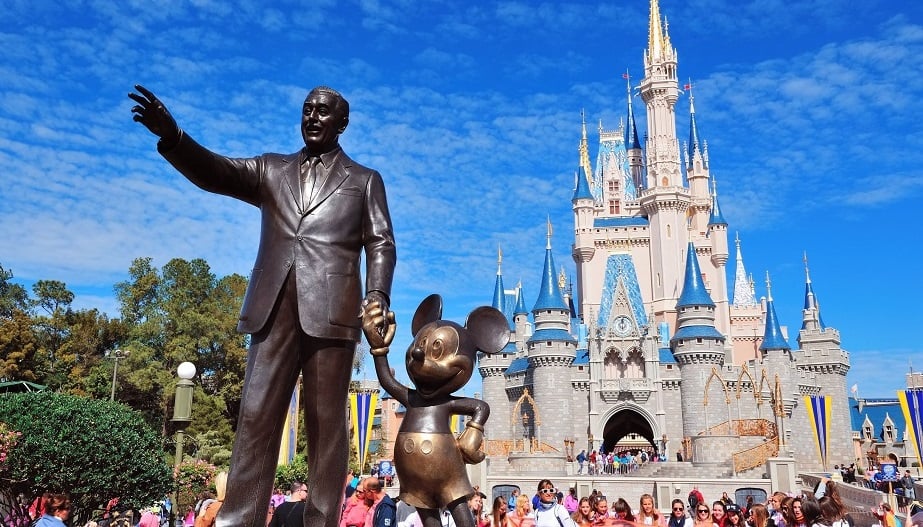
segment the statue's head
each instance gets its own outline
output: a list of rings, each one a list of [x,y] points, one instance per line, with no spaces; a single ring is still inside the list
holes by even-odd
[[[311,90],[304,102],[301,123],[302,136],[309,151],[313,154],[320,154],[330,151],[338,145],[338,137],[347,127],[349,120],[349,104],[343,96],[334,89],[324,86],[320,86]]]

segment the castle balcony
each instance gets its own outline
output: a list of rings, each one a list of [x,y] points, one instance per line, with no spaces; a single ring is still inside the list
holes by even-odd
[[[621,400],[630,395],[637,403],[645,403],[649,398],[654,389],[653,382],[650,378],[622,378],[620,379],[608,379],[599,381],[597,392],[601,398],[607,403],[612,403]]]

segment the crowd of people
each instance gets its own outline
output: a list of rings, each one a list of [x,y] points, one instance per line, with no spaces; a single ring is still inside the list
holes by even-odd
[[[599,451],[593,450],[588,453],[583,449],[575,458],[577,465],[577,474],[600,475],[624,475],[635,471],[646,463],[664,461],[657,452],[645,450],[617,452],[606,452],[601,447]]]
[[[486,511],[479,503],[481,499],[474,495],[469,505],[479,527],[614,527],[634,525],[649,525],[657,527],[853,527],[854,523],[849,515],[834,481],[824,478],[814,492],[796,493],[775,492],[763,503],[754,503],[752,495],[743,503],[736,503],[725,493],[718,499],[709,504],[697,488],[690,493],[686,502],[680,499],[673,499],[668,510],[662,512],[656,507],[653,495],[643,494],[632,504],[623,497],[608,497],[595,490],[588,496],[579,497],[573,487],[566,493],[558,491],[550,480],[544,479],[539,483],[536,493],[531,497],[514,490],[509,497],[499,496],[494,499],[490,508]],[[886,502],[872,510],[882,527],[917,527],[909,525],[901,525],[901,520]],[[421,527],[413,523],[399,523],[399,527]],[[443,521],[443,527],[452,527],[452,521]],[[343,524],[339,527],[356,527]]]

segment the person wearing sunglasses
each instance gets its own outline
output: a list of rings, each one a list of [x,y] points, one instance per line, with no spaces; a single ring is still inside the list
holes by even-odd
[[[713,520],[710,509],[703,503],[698,503],[695,509],[695,513],[693,527],[719,527]]]
[[[693,519],[687,516],[685,512],[685,507],[683,501],[679,499],[673,499],[671,506],[671,513],[668,522],[667,527],[693,527]]]
[[[539,501],[535,508],[535,523],[536,527],[576,527],[576,525],[565,507],[558,503],[557,495],[558,491],[550,480],[546,479],[542,479],[538,485],[538,495]]]

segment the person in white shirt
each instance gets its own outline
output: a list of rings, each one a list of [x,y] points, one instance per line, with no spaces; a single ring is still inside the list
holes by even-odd
[[[544,479],[539,482],[538,489],[539,502],[535,510],[535,527],[576,527],[576,524],[565,507],[557,502],[557,490],[549,479]]]

